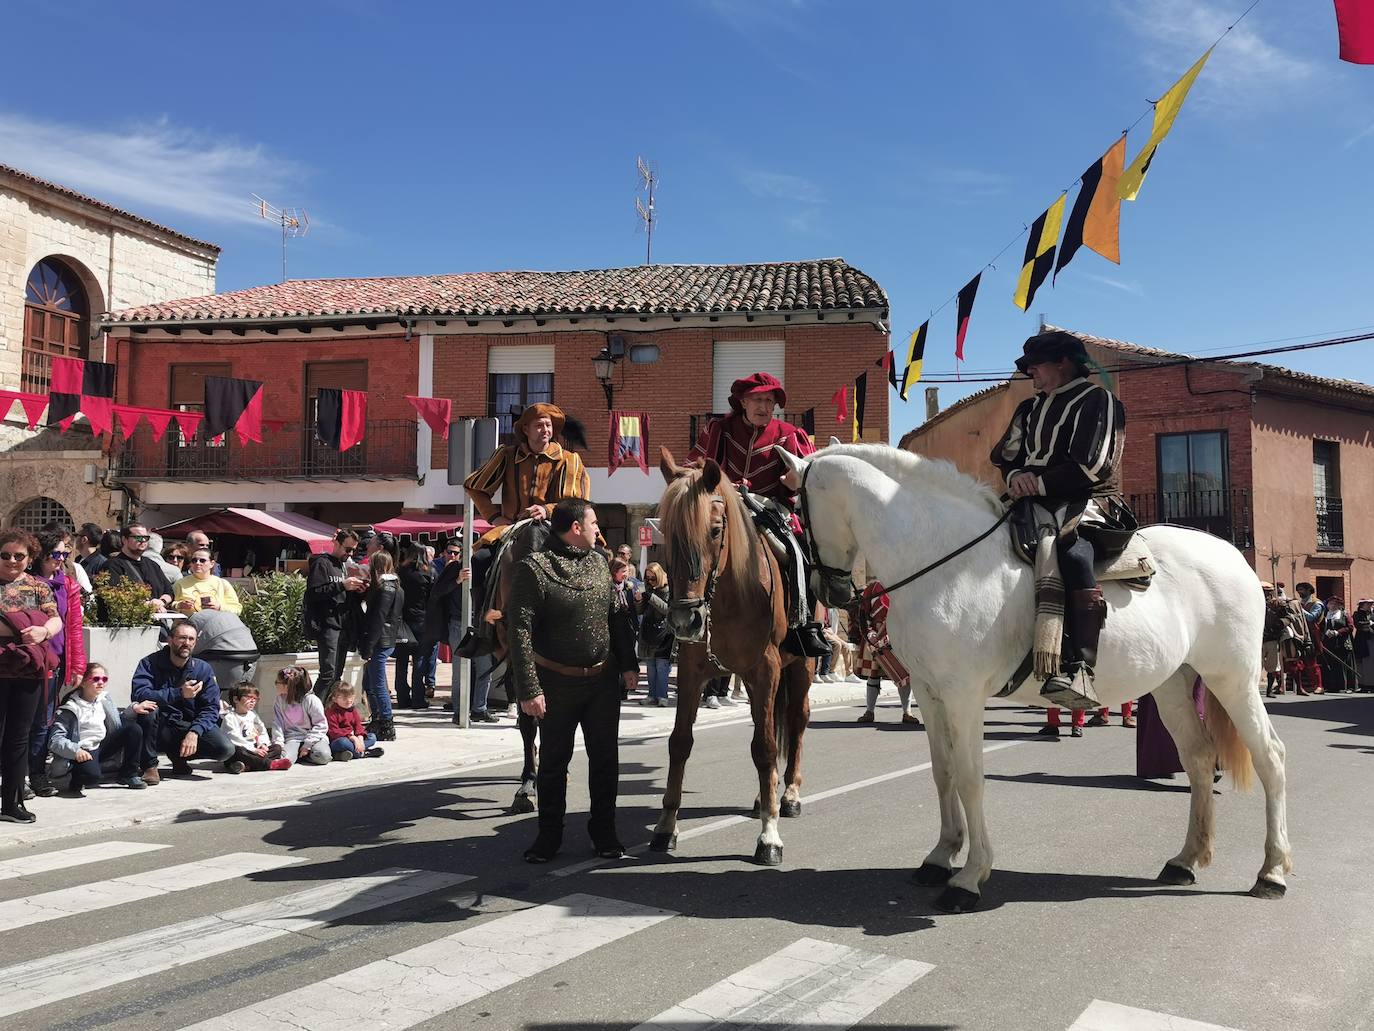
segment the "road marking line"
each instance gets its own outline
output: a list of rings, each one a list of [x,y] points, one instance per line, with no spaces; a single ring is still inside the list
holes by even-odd
[[[1108,1002],[1094,1000],[1067,1031],[1237,1031],[1235,1029]]]
[[[810,804],[920,772],[931,768],[932,762],[926,762],[805,796],[802,802]],[[759,822],[754,817],[734,815],[678,832],[678,843],[740,824]],[[588,860],[551,870],[548,875],[556,877],[568,877],[596,867],[617,862],[598,858]],[[991,744],[984,747],[984,754],[1024,744],[1022,739]],[[627,851],[631,855],[640,855],[647,851],[649,845],[641,844]]]
[[[118,859],[171,847],[163,844],[147,844],[122,841],[109,841],[101,843],[32,855],[0,862],[0,881],[39,874],[102,861]]]
[[[301,862],[302,858],[254,853],[230,853],[216,858],[172,866],[15,899],[0,903],[0,932],[47,921],[55,920],[220,882]]]
[[[872,953],[804,937],[779,952],[736,973],[640,1025],[634,1031],[698,1031],[720,1027],[822,1027],[835,1031],[845,1031],[935,968],[930,964]]]
[[[210,916],[196,918],[16,964],[0,969],[0,1017],[8,1016],[211,958],[452,886],[473,878],[463,875],[394,868],[363,876],[335,880],[306,890]]]
[[[267,1026],[306,1030],[337,1031],[342,1014],[356,1014],[369,1029],[407,1029],[674,916],[673,912],[590,895],[574,894],[550,903],[505,916],[335,976],[191,1026],[188,1031],[260,1031]]]

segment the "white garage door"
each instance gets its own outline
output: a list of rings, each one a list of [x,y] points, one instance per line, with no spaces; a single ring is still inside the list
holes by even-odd
[[[767,372],[785,384],[785,346],[783,341],[749,341],[745,342],[716,342],[714,346],[712,412],[725,413],[729,411],[730,388],[733,381],[757,372]]]

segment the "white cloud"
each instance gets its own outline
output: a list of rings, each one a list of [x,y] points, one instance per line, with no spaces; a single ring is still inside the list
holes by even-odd
[[[1145,291],[1142,285],[1136,282],[1119,279],[1095,273],[1080,273],[1084,278],[1123,292],[1137,296],[1144,296]]]
[[[1145,43],[1143,58],[1152,73],[1161,76],[1159,93],[1173,83],[1246,9],[1241,0],[1118,0],[1115,8],[1126,26]],[[1252,13],[1232,29],[1212,55],[1193,92],[1205,101],[1238,103],[1242,91],[1275,91],[1310,79],[1316,68],[1312,63],[1265,40],[1257,23],[1257,13]]]
[[[42,121],[19,114],[0,112],[0,159],[13,167],[136,211],[172,211],[223,223],[259,221],[259,214],[249,194],[258,193],[283,203],[274,193],[300,177],[304,171],[294,163],[269,153],[265,148],[173,126],[166,120],[124,128],[96,129]]]
[[[1354,134],[1344,142],[1343,149],[1349,149],[1374,134],[1374,124],[1372,124]]]
[[[823,193],[815,183],[803,177],[791,174],[755,169],[747,169],[740,172],[739,176],[745,188],[757,196],[768,199],[805,204],[818,204],[824,201]]]

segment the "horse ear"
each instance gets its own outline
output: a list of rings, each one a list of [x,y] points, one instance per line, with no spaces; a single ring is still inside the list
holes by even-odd
[[[714,491],[720,484],[722,477],[722,471],[720,465],[713,459],[708,458],[699,482],[701,489],[705,491]]]
[[[832,435],[830,438],[828,446],[839,446],[842,442],[836,437]]]
[[[660,449],[660,457],[659,468],[666,482],[671,482],[685,474],[685,470],[677,465],[671,451],[663,445]]]
[[[801,488],[803,475],[806,469],[809,459],[800,458],[779,445],[774,445],[775,452],[783,462],[787,470],[780,480],[789,490],[796,491]]]

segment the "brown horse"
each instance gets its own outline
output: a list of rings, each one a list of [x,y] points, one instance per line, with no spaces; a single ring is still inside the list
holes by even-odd
[[[786,587],[777,558],[759,537],[736,491],[713,459],[701,467],[679,468],[667,448],[661,450],[660,468],[668,484],[659,507],[661,531],[666,542],[671,604],[667,623],[679,641],[677,712],[670,743],[670,769],[662,810],[649,848],[663,853],[675,848],[684,774],[693,743],[693,728],[704,685],[710,677],[736,672],[747,685],[754,730],[751,752],[759,777],[757,811],[762,823],[753,860],[768,867],[782,864],[782,844],[777,817],[799,815],[801,742],[809,719],[809,687],[813,670],[811,660],[781,650],[787,630]],[[781,804],[778,797],[780,758],[786,762]]]

